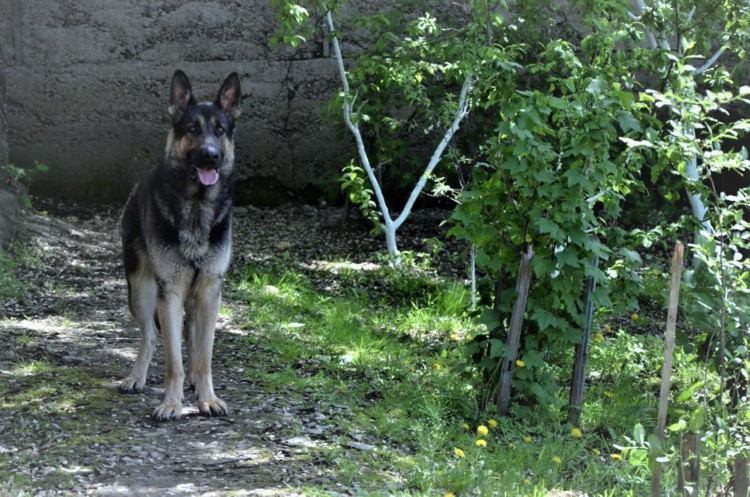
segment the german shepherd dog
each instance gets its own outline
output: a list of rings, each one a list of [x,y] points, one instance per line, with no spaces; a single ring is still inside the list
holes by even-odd
[[[140,347],[131,373],[120,383],[119,390],[126,393],[143,392],[149,367],[157,342],[157,332],[161,331],[165,358],[165,393],[163,401],[152,413],[157,420],[180,419],[182,410],[184,374],[181,347],[184,333],[190,362],[189,384],[195,389],[199,413],[206,416],[222,416],[228,413],[227,405],[214,394],[211,366],[215,327],[221,299],[221,284],[230,259],[231,245],[231,197],[234,161],[233,133],[238,115],[241,93],[238,75],[234,72],[227,77],[213,102],[197,103],[186,74],[177,69],[172,78],[169,109],[172,127],[168,136],[164,160],[142,181],[135,185],[121,215],[120,221],[129,308],[141,332]]]

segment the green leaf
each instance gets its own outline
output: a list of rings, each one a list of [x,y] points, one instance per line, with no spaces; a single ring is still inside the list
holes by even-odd
[[[500,357],[504,357],[506,354],[506,347],[504,342],[498,339],[489,339],[490,347],[489,357],[493,359]]]
[[[642,132],[642,128],[638,120],[631,114],[622,111],[618,111],[618,123],[624,134],[626,134],[630,131]]]
[[[531,368],[541,368],[545,366],[545,362],[539,352],[534,350],[529,350],[523,355],[521,359],[525,364],[526,367]]]
[[[680,419],[679,421],[671,425],[666,428],[671,432],[678,432],[683,431],[687,427],[687,423],[684,419]]]
[[[638,446],[643,446],[645,441],[645,430],[642,424],[638,423],[634,426],[633,433],[633,438]]]
[[[559,264],[561,268],[567,266],[576,268],[580,266],[580,261],[576,250],[570,247],[566,247],[565,249],[561,251],[556,254]]]
[[[564,234],[560,227],[555,222],[545,218],[539,218],[534,221],[540,233],[545,234],[549,234],[554,240],[562,242],[564,239]]]
[[[589,83],[586,89],[587,92],[596,97],[601,95],[604,91],[606,86],[605,82],[599,78],[593,78]]]
[[[697,389],[703,386],[703,381],[698,381],[692,385],[684,391],[677,397],[676,402],[681,403],[691,399],[696,389]]]
[[[695,433],[700,433],[702,428],[705,423],[705,411],[701,408],[697,408],[692,414],[689,421],[688,426],[690,432]]]
[[[548,104],[554,109],[563,110],[567,108],[569,104],[567,100],[560,98],[552,96],[547,99]]]
[[[500,326],[500,322],[497,313],[493,309],[489,307],[483,308],[479,317],[477,320],[478,322],[486,327],[488,331],[498,328]]]
[[[538,308],[533,311],[532,317],[537,323],[541,332],[548,328],[554,327],[557,325],[558,321],[557,317],[546,310],[541,308]]]

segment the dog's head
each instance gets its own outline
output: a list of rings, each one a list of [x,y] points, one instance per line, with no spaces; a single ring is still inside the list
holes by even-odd
[[[236,119],[240,113],[239,103],[241,95],[239,78],[237,73],[230,74],[223,83],[214,101],[198,103],[194,97],[190,83],[184,72],[177,70],[173,77],[170,92],[170,105],[169,110],[172,120],[172,128],[168,141],[166,150],[168,163],[174,167],[183,167],[190,178],[207,187],[216,184],[221,176],[229,175],[233,169],[234,154],[233,135]]]

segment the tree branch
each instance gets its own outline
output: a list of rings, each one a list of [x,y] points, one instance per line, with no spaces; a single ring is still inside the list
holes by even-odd
[[[341,51],[338,38],[336,35],[333,21],[330,9],[325,15],[333,46],[344,95],[343,111],[345,123],[354,137],[357,147],[360,159],[372,186],[386,227],[390,227],[392,223],[388,207],[379,184],[370,163],[360,131],[357,125],[352,121],[351,116],[353,100],[350,101],[350,89]]]
[[[473,73],[469,72],[466,77],[460,93],[457,112],[451,125],[446,131],[442,139],[435,150],[424,172],[415,186],[411,194],[400,215],[394,222],[395,227],[398,228],[408,216],[417,198],[424,187],[429,176],[439,162],[445,149],[458,129],[463,118],[468,114],[469,108],[469,101],[467,97],[473,82]]]
[[[709,58],[706,63],[705,63],[700,67],[695,70],[694,73],[696,75],[700,74],[713,66],[722,54],[726,51],[726,47],[722,46],[721,48],[714,53],[714,55]]]

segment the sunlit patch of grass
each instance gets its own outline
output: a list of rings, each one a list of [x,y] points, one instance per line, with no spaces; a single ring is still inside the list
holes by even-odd
[[[477,408],[476,387],[481,381],[460,351],[466,338],[477,334],[477,326],[469,315],[469,291],[458,283],[441,281],[428,273],[407,272],[405,276],[387,267],[358,268],[340,264],[334,266],[341,283],[335,292],[323,291],[307,278],[310,274],[281,266],[278,273],[248,271],[232,291],[251,308],[246,317],[248,349],[259,369],[247,374],[264,389],[295,395],[300,392],[318,404],[341,404],[351,407],[350,415],[335,421],[345,433],[359,433],[376,451],[358,453],[335,447],[326,451],[324,457],[335,466],[340,481],[356,486],[364,493],[395,495],[487,495],[532,496],[564,495],[559,489],[583,490],[590,495],[639,495],[648,489],[648,478],[628,468],[628,462],[612,459],[613,445],[632,430],[633,420],[653,417],[653,397],[648,395],[652,373],[658,358],[650,338],[640,337],[641,342],[627,342],[627,338],[609,332],[596,341],[591,360],[592,375],[581,423],[574,431],[564,422],[537,416],[529,409],[525,418],[490,419]],[[626,364],[615,362],[627,350],[632,360]],[[319,488],[305,487],[306,494],[315,495]],[[633,382],[643,391],[633,395]]]
[[[28,376],[49,373],[54,370],[53,366],[46,362],[41,360],[36,360],[32,361],[24,361],[16,364],[11,370],[11,374],[15,376]]]

